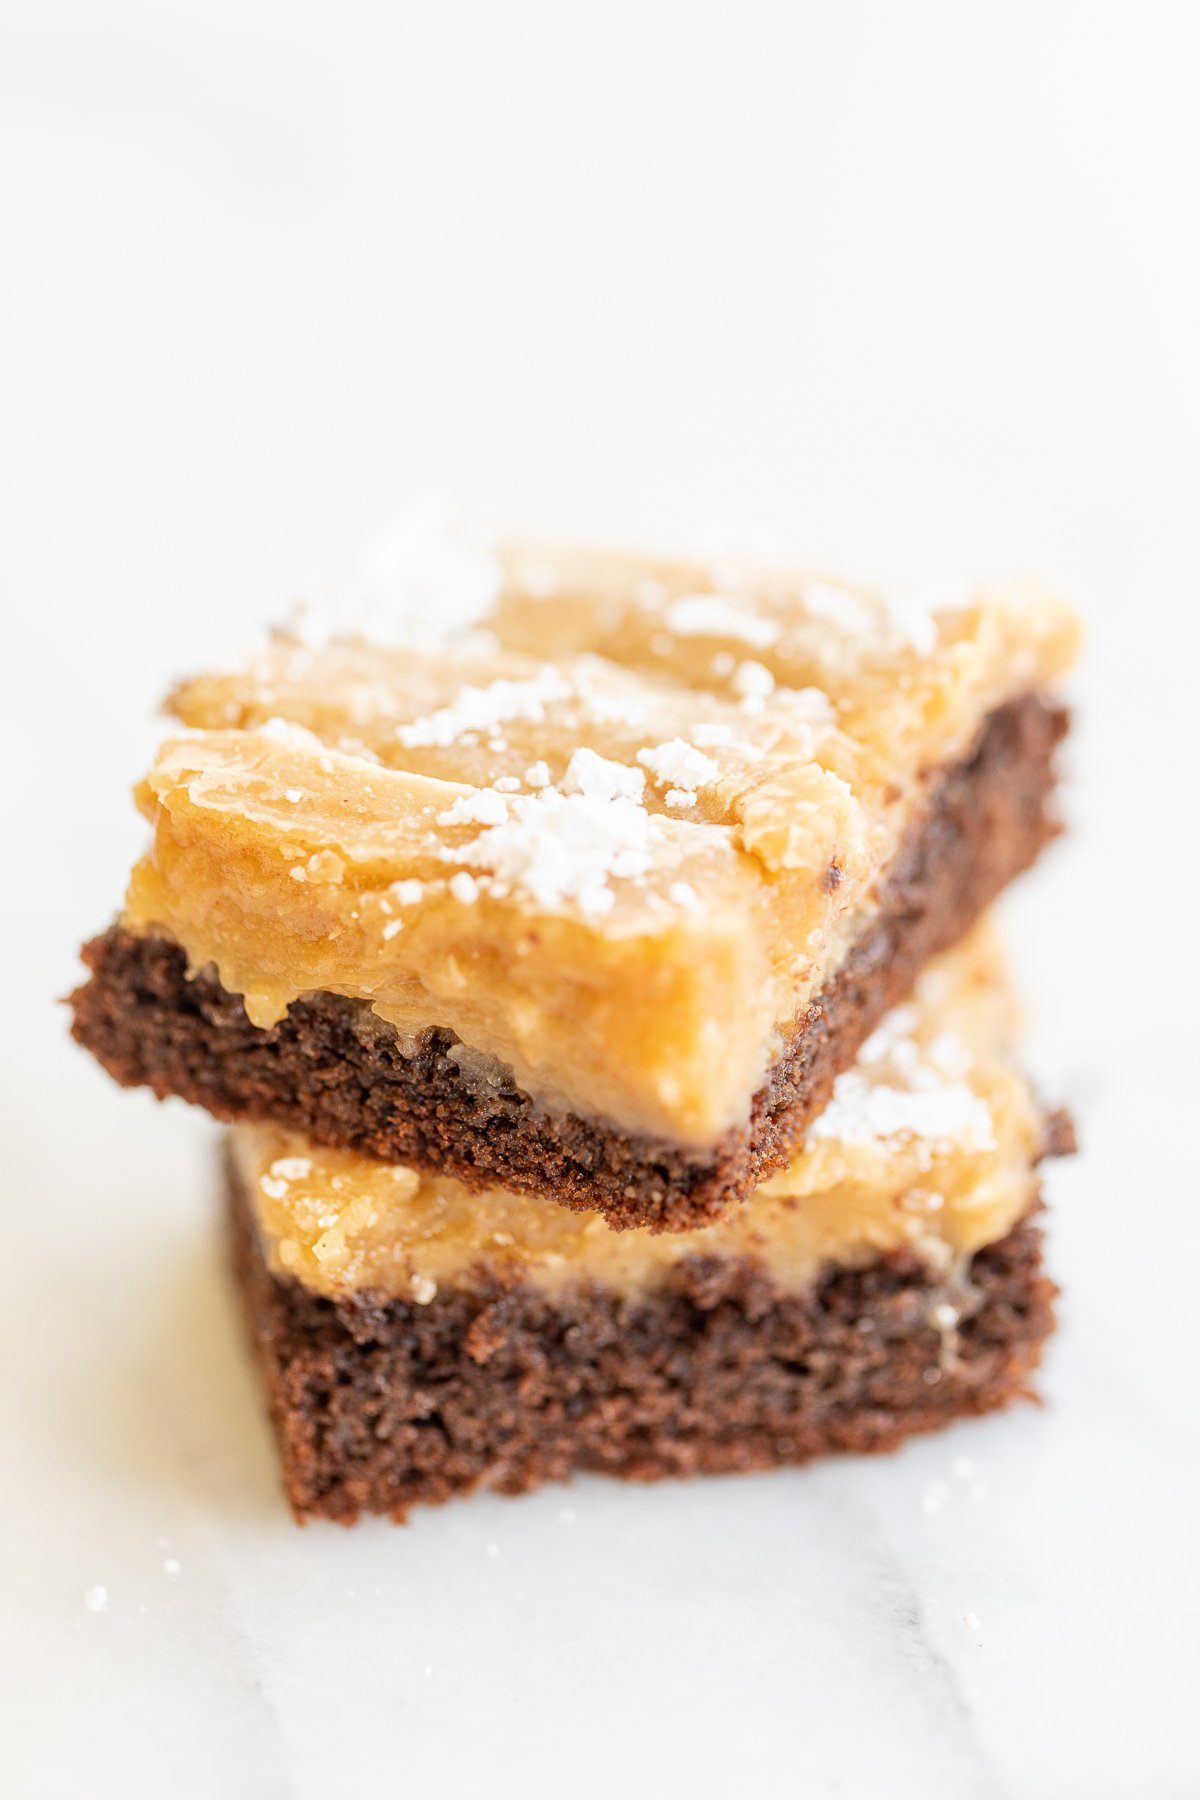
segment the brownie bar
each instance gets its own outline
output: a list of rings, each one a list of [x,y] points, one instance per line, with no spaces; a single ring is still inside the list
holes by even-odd
[[[835,1270],[803,1296],[784,1292],[752,1261],[693,1256],[678,1268],[670,1289],[632,1301],[593,1283],[564,1298],[484,1271],[423,1306],[369,1293],[334,1301],[270,1272],[260,1250],[246,1196],[231,1169],[227,1194],[235,1269],[281,1449],[287,1498],[298,1521],[321,1516],[349,1524],[367,1511],[403,1520],[411,1507],[484,1487],[515,1495],[583,1468],[640,1480],[774,1468],[833,1452],[890,1451],[911,1435],[1030,1396],[1029,1381],[1053,1324],[1054,1285],[1043,1271],[1036,1208],[1001,1241],[975,1254],[966,1290],[956,1290],[957,1328],[947,1335],[931,1322],[941,1290],[915,1256],[894,1252],[859,1270]]]
[[[598,1210],[617,1228],[691,1229],[711,1222],[787,1162],[829,1097],[833,1083],[886,1012],[907,995],[926,960],[957,941],[1007,882],[1029,865],[1058,828],[1049,809],[1054,748],[1066,729],[1066,714],[1033,694],[990,715],[971,757],[932,782],[924,813],[897,857],[874,918],[833,979],[798,1021],[790,1043],[755,1099],[748,1123],[703,1155],[607,1129],[600,1122],[538,1110],[515,1088],[473,1081],[447,1053],[456,1040],[449,1031],[428,1031],[414,1055],[404,1055],[394,1033],[359,1004],[320,994],[293,1004],[280,1024],[264,1031],[249,1024],[240,998],[225,991],[210,971],[188,978],[183,950],[164,938],[136,936],[116,926],[84,949],[92,978],[73,995],[74,1034],[119,1082],[198,1102],[220,1119],[274,1119],[326,1143],[448,1174],[474,1185],[495,1184],[535,1192],[577,1209]]]

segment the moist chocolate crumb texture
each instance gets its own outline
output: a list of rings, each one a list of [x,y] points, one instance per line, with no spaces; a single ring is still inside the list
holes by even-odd
[[[1053,751],[1066,723],[1052,691],[1076,650],[1075,621],[1052,594],[1020,584],[920,597],[742,564],[687,563],[502,545],[459,551],[455,571],[483,618],[450,645],[382,621],[298,620],[240,668],[187,682],[169,703],[183,729],[165,742],[137,797],[153,833],[116,925],[84,951],[92,979],[74,996],[75,1032],[119,1081],[200,1102],[220,1118],[270,1120],[326,1142],[482,1186],[500,1183],[605,1216],[612,1225],[686,1231],[712,1221],[790,1159],[859,1047],[931,956],[951,945],[1052,835]]]
[[[1047,1121],[1006,1050],[1012,1006],[988,938],[979,932],[921,976],[915,1000],[893,1011],[869,1039],[792,1163],[725,1222],[695,1234],[613,1233],[600,1215],[575,1213],[511,1191],[475,1193],[452,1180],[326,1148],[273,1124],[240,1125],[229,1135],[228,1174],[234,1259],[280,1445],[287,1496],[296,1515],[350,1521],[366,1510],[402,1518],[410,1507],[483,1486],[515,1494],[583,1467],[641,1479],[795,1464],[827,1451],[889,1450],[909,1434],[1025,1396],[1052,1320],[1053,1285],[1041,1269],[1037,1162],[1071,1146],[1063,1120]]]

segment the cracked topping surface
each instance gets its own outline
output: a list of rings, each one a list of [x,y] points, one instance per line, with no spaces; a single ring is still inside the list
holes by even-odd
[[[536,1198],[498,1190],[473,1195],[456,1182],[322,1148],[274,1126],[240,1125],[233,1134],[235,1160],[253,1207],[270,1265],[321,1292],[338,1295],[366,1287],[425,1304],[482,1259],[506,1266],[552,1289],[586,1278],[636,1293],[663,1281],[682,1258],[755,1256],[785,1286],[801,1288],[830,1263],[859,1264],[891,1249],[912,1248],[939,1277],[983,1245],[1003,1237],[1031,1204],[1041,1128],[1038,1106],[1007,1050],[1015,1010],[987,927],[926,971],[914,1002],[891,1013],[838,1082],[835,1097],[793,1163],[726,1220],[699,1232],[654,1236],[644,1230],[613,1232],[599,1215],[574,1213]]]
[[[370,631],[311,616],[276,635],[240,669],[200,677],[176,690],[170,706],[188,731],[166,741],[138,796],[155,834],[128,892],[125,923],[174,936],[196,967],[212,964],[258,1025],[272,1024],[301,993],[321,989],[361,999],[404,1034],[439,1024],[506,1065],[533,1099],[682,1145],[707,1146],[743,1117],[788,1028],[860,930],[901,834],[921,811],[923,773],[962,757],[993,708],[1052,681],[1072,660],[1076,626],[1059,601],[1025,585],[921,598],[766,569],[501,545],[465,564],[483,622],[437,643],[439,602],[425,563],[424,615],[398,633],[372,614]]]

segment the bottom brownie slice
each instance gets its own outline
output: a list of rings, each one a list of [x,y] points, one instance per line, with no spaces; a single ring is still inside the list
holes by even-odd
[[[402,1519],[410,1507],[482,1486],[514,1494],[585,1468],[639,1479],[770,1468],[834,1451],[890,1450],[908,1435],[1024,1396],[1053,1320],[1054,1287],[1042,1269],[1036,1164],[1046,1151],[1069,1148],[1068,1134],[1047,1124],[1004,1047],[1007,993],[982,938],[928,971],[914,1003],[891,1014],[844,1077],[806,1150],[729,1222],[685,1236],[611,1231],[601,1220],[498,1189],[482,1195],[265,1126],[240,1126],[230,1135],[228,1186],[235,1264],[279,1439],[287,1494],[295,1515],[351,1521],[367,1510]]]
[[[864,1269],[833,1271],[805,1296],[784,1294],[750,1264],[726,1271],[700,1260],[681,1270],[678,1288],[635,1306],[599,1288],[553,1303],[531,1286],[481,1282],[430,1302],[340,1305],[270,1273],[254,1240],[243,1192],[230,1185],[236,1266],[282,1452],[286,1493],[297,1520],[321,1516],[350,1524],[366,1511],[404,1519],[411,1506],[486,1487],[514,1495],[585,1468],[637,1479],[767,1469],[838,1451],[883,1451],[959,1416],[983,1413],[1024,1395],[1052,1324],[1054,1287],[1041,1268],[1041,1231],[1029,1218],[971,1264],[972,1310],[949,1335],[934,1323],[938,1291],[915,1258],[891,1254]]]

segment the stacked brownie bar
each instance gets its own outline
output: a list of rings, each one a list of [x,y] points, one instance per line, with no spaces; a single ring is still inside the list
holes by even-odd
[[[1042,1112],[1008,1051],[1011,1002],[983,911],[1053,835],[1053,755],[1066,723],[1053,689],[1075,653],[1075,622],[1049,593],[1017,584],[924,599],[779,570],[498,545],[489,551],[485,616],[448,640],[437,619],[285,629],[240,668],[187,682],[170,700],[179,724],[137,792],[152,833],[117,923],[83,952],[92,976],[74,997],[75,1034],[119,1081],[198,1102],[231,1124],[226,1174],[236,1265],[282,1448],[287,1490],[297,1517],[392,1513],[480,1485],[515,1492],[583,1466],[641,1477],[798,1462],[827,1449],[871,1449],[1025,1391],[1052,1316],[1039,1250],[1037,1163],[1070,1135]]]

